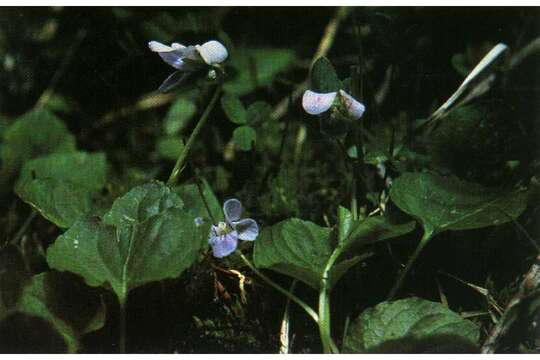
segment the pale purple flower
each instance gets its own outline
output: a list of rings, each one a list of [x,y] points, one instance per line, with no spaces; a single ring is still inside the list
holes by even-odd
[[[315,115],[319,115],[327,111],[333,107],[340,109],[340,108],[344,109],[347,115],[351,118],[356,120],[362,117],[365,110],[365,106],[343,90],[340,90],[336,92],[324,93],[317,93],[310,90],[306,90],[303,96],[302,105],[304,109],[308,114]]]
[[[236,199],[228,199],[223,206],[223,210],[225,217],[225,221],[212,226],[210,232],[209,243],[212,248],[214,257],[221,258],[226,256],[235,251],[238,245],[238,240],[253,241],[256,239],[259,233],[259,228],[255,220],[249,218],[241,219],[242,206],[240,201]]]
[[[165,92],[170,90],[179,84],[193,72],[208,67],[219,66],[228,56],[228,51],[219,41],[212,40],[200,45],[195,45],[185,46],[178,43],[173,43],[169,46],[155,41],[151,41],[147,44],[152,52],[157,52],[162,59],[168,64],[178,70],[170,75],[162,84],[158,90]]]

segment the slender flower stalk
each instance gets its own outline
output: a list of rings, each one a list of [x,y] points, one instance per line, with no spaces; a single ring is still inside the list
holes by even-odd
[[[190,150],[193,145],[196,138],[200,132],[202,128],[207,121],[210,113],[216,104],[221,92],[221,85],[218,85],[210,102],[207,106],[204,112],[198,122],[177,160],[175,165],[171,173],[167,182],[167,186],[171,186],[175,184],[185,164],[188,155]]]

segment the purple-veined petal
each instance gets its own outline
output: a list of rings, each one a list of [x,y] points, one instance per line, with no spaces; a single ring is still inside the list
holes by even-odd
[[[344,91],[339,89],[339,93],[344,104],[347,110],[349,115],[354,119],[358,119],[362,117],[362,116],[365,111],[365,106]]]
[[[159,55],[166,63],[179,70],[183,70],[183,66],[184,68],[185,64],[183,61],[181,56],[175,51],[171,51],[169,52],[158,52]]]
[[[259,229],[258,225],[256,221],[250,218],[246,218],[232,223],[232,225],[238,234],[238,238],[242,240],[249,241],[254,241],[257,237],[259,233]]]
[[[230,199],[226,201],[225,202],[223,206],[223,210],[225,217],[227,223],[231,224],[234,222],[239,220],[241,215],[242,210],[242,206],[240,201],[237,199]]]
[[[228,52],[224,45],[217,41],[213,40],[207,42],[202,45],[196,45],[197,50],[202,58],[208,65],[212,65],[222,63],[228,56]]]
[[[318,115],[328,110],[332,105],[337,94],[336,92],[326,93],[317,93],[310,90],[306,90],[303,96],[302,105],[305,111],[309,114],[314,115]]]
[[[213,252],[213,256],[217,258],[221,258],[226,256],[230,254],[236,250],[238,243],[238,234],[235,230],[227,234],[219,236],[211,236],[209,239],[209,243],[212,248]]]

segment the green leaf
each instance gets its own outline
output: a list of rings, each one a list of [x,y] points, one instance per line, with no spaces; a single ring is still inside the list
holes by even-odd
[[[223,110],[230,121],[236,124],[246,124],[247,120],[247,113],[245,107],[237,96],[230,94],[225,94],[221,99],[221,103]]]
[[[235,129],[233,133],[233,140],[237,148],[242,151],[249,151],[252,147],[255,142],[256,138],[256,131],[252,127],[248,126],[240,126]]]
[[[272,82],[277,74],[288,69],[297,59],[293,50],[282,48],[259,48],[255,49],[249,48],[242,48],[237,50],[232,54],[228,63],[236,72],[235,76],[230,80],[226,81],[223,87],[225,92],[239,96],[247,94],[253,91],[258,87],[270,86]]]
[[[311,78],[311,87],[313,91],[320,93],[326,93],[338,91],[338,90],[343,88],[343,86],[337,75],[336,71],[331,63],[328,59],[324,57],[319,57],[312,66],[310,80]]]
[[[93,154],[82,152],[53,154],[36,158],[25,163],[15,188],[16,192],[22,200],[28,203],[38,211],[46,218],[60,227],[65,228],[69,227],[78,219],[92,211],[93,207],[93,200],[97,193],[105,186],[107,165],[104,153]]]
[[[418,298],[408,298],[390,302],[383,302],[372,308],[366,309],[350,326],[344,340],[344,352],[353,353],[419,353],[423,352],[436,353],[474,352],[479,338],[479,327],[471,321],[466,320],[440,304]]]
[[[163,137],[158,140],[156,147],[158,154],[162,157],[173,161],[177,159],[181,153],[184,147],[184,143],[181,138],[175,137]]]
[[[115,201],[111,209],[104,217],[103,221],[93,218],[78,221],[65,233],[59,237],[47,252],[47,261],[51,267],[60,271],[69,271],[82,276],[90,286],[102,286],[109,285],[121,301],[125,301],[127,295],[130,290],[149,282],[177,277],[196,260],[200,251],[206,246],[209,227],[209,223],[198,226],[194,223],[195,215],[182,209],[182,200],[167,187],[160,183],[150,183],[134,188]]]
[[[40,109],[28,113],[20,117],[4,131],[4,143],[1,149],[2,169],[2,174],[5,181],[12,177],[17,173],[24,162],[35,157],[46,154],[71,152],[75,151],[75,139],[65,126],[62,121],[50,112],[44,109]]]
[[[183,98],[178,98],[173,104],[167,113],[164,120],[163,124],[165,132],[169,136],[178,134],[180,132],[188,125],[190,121],[196,113],[197,109],[195,104],[193,101]]]
[[[400,236],[413,231],[415,227],[414,221],[402,224],[393,224],[390,220],[383,216],[375,216],[369,217],[361,221],[357,221],[353,220],[351,212],[347,209],[340,206],[338,210],[339,225],[338,238],[339,243],[346,249],[362,246],[372,243]]]
[[[253,258],[257,267],[270,268],[275,271],[297,278],[315,289],[318,289],[323,270],[332,252],[330,237],[331,229],[319,226],[309,221],[304,221],[296,218],[292,218],[269,227],[264,227],[255,244]]]
[[[502,224],[517,218],[524,210],[526,206],[527,193],[519,190],[497,190],[486,188],[474,183],[465,182],[453,177],[445,177],[428,173],[405,173],[398,178],[394,180],[390,193],[391,199],[401,210],[414,217],[422,224],[426,232],[431,232],[435,233],[447,230],[464,230]]]
[[[249,106],[247,112],[247,124],[257,124],[267,120],[271,113],[272,109],[271,105],[264,101],[256,101]]]
[[[76,278],[53,272],[48,272],[33,276],[29,285],[25,288],[16,308],[17,312],[41,318],[49,322],[52,326],[63,338],[68,348],[68,352],[74,353],[79,346],[79,339],[86,333],[100,329],[105,323],[105,308],[99,294],[80,283]]]
[[[222,207],[208,183],[205,179],[202,179],[200,186],[204,200],[201,196],[197,184],[190,184],[184,185],[174,188],[174,192],[180,196],[184,204],[184,208],[189,210],[194,216],[199,217],[210,223],[213,221],[212,217],[217,221],[221,221],[224,217]],[[212,216],[209,216],[206,206],[208,206]]]

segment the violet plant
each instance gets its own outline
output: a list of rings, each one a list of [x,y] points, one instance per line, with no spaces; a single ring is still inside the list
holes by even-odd
[[[447,168],[427,167],[410,140],[423,129],[429,135],[453,116],[476,117],[476,106],[466,103],[493,84],[489,80],[471,89],[477,76],[485,72],[491,80],[499,73],[489,73],[490,67],[509,47],[498,43],[470,72],[454,95],[428,118],[405,129],[386,119],[381,107],[383,90],[376,94],[367,84],[368,69],[362,58],[350,67],[350,78],[340,79],[333,65],[321,49],[311,65],[307,87],[303,82],[282,102],[274,106],[255,100],[260,90],[277,78],[275,69],[286,56],[287,50],[250,49],[250,56],[243,60],[241,48],[231,52],[217,39],[199,45],[163,44],[153,39],[147,47],[175,70],[158,88],[160,99],[174,99],[169,92],[189,84],[196,88],[181,105],[179,115],[195,116],[201,103],[205,105],[186,140],[169,159],[175,160],[166,182],[159,181],[165,165],[138,178],[138,184],[116,190],[107,180],[108,166],[105,154],[78,150],[73,136],[58,118],[43,109],[32,112],[7,129],[2,155],[6,178],[15,179],[14,192],[32,208],[29,223],[39,214],[56,226],[59,235],[46,247],[46,265],[59,273],[49,271],[24,279],[25,286],[8,294],[22,294],[11,305],[0,295],[0,325],[18,313],[45,319],[62,338],[68,352],[79,352],[85,335],[103,327],[111,310],[88,289],[74,295],[92,300],[93,308],[75,307],[86,316],[83,320],[57,316],[58,302],[67,296],[53,296],[55,283],[72,273],[84,280],[85,286],[106,289],[105,294],[114,294],[118,307],[118,350],[124,354],[129,348],[129,301],[133,290],[154,282],[161,282],[161,291],[166,294],[167,280],[215,270],[238,277],[239,290],[245,300],[246,273],[252,273],[306,312],[325,354],[364,353],[428,348],[428,352],[443,345],[475,352],[479,347],[481,327],[440,303],[409,296],[395,301],[414,263],[430,240],[442,232],[471,230],[513,222],[525,211],[529,193],[523,181],[519,186],[494,188],[446,174]],[[334,290],[341,280],[374,266],[368,259],[380,250],[378,243],[399,238],[414,238],[416,226],[423,230],[420,242],[401,271],[397,271],[387,298],[374,301],[372,308],[361,305],[362,313],[337,332]],[[216,103],[220,102],[224,116],[237,126],[230,141],[221,141],[214,128],[206,134],[215,151],[200,157],[197,151],[203,130],[211,117],[218,117]],[[267,270],[293,278],[293,286],[287,291]],[[18,146],[41,152],[39,157],[13,156]],[[275,165],[261,172],[252,164],[274,157]],[[322,164],[307,170],[302,165],[305,153]],[[235,165],[242,170],[243,176],[226,176]],[[24,225],[12,242],[21,242],[28,225]],[[273,140],[282,139],[272,152],[264,143]],[[308,148],[322,146],[320,160]],[[336,14],[338,24],[349,12],[342,10]],[[326,33],[336,37],[334,21]],[[215,284],[219,284],[217,273],[211,272]],[[245,206],[253,217],[243,217]],[[212,171],[200,170],[212,162]],[[221,206],[217,193],[227,199]],[[182,132],[190,128],[190,124],[182,124]],[[296,292],[296,283],[306,288]],[[296,325],[287,319],[287,329]],[[0,262],[0,276],[6,271]],[[213,178],[212,187],[204,177]],[[462,99],[461,107],[451,108]],[[283,112],[290,112],[282,121]]]

